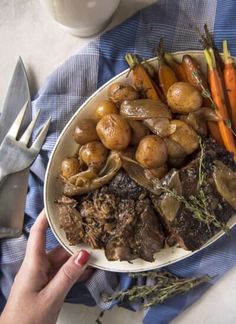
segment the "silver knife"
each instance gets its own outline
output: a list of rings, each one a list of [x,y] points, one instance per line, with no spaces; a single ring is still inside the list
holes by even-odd
[[[4,185],[0,189],[0,238],[9,237],[16,237],[20,235],[22,231],[24,217],[25,201],[27,192],[29,169],[27,169],[18,173],[12,174],[7,178]],[[8,90],[0,118],[0,144],[25,102],[28,101],[30,106],[28,108],[23,121],[21,132],[23,132],[26,127],[32,119],[30,94],[26,72],[21,58],[19,58],[16,65]]]

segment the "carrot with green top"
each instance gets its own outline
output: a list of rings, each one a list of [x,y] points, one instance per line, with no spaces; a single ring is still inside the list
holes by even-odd
[[[204,34],[201,35],[201,39],[200,41],[202,44],[204,49],[208,49],[211,48],[214,54],[215,60],[216,68],[220,77],[224,93],[225,101],[228,112],[230,111],[229,106],[230,106],[229,99],[227,93],[225,84],[224,79],[223,73],[224,69],[224,63],[218,49],[217,48],[214,40],[214,36],[212,32],[211,33],[207,25],[208,24],[204,24]]]
[[[201,69],[199,64],[196,59],[189,55],[184,55],[182,59],[182,65],[184,69],[186,77],[188,82],[198,89],[201,93],[203,97],[203,103],[204,107],[212,107],[212,100],[210,96],[209,86],[206,78]],[[211,135],[218,143],[223,144],[223,140],[222,140],[219,128],[217,124],[217,123],[208,121],[210,122],[207,123]]]
[[[201,42],[204,49],[208,49],[210,48],[213,50],[215,59],[216,67],[216,68],[221,79],[222,81],[223,77],[223,71],[224,65],[220,54],[217,48],[214,40],[214,36],[212,32],[211,33],[207,25],[208,24],[204,24],[204,34],[200,34],[201,37],[200,42]]]
[[[230,53],[228,49],[227,42],[225,39],[223,42],[223,52],[224,68],[223,72],[225,85],[229,101],[232,124],[234,131],[236,130],[236,69],[232,57],[230,57]]]
[[[131,69],[133,74],[134,86],[140,91],[146,92],[145,93],[147,98],[154,100],[160,100],[160,99],[153,81],[144,67],[138,60],[136,56],[132,54],[128,53],[124,56]]]
[[[230,123],[229,117],[225,101],[224,91],[223,89],[222,82],[217,70],[216,65],[214,53],[212,48],[204,49],[204,54],[208,65],[209,71],[209,80],[210,88],[213,100],[215,104],[215,108],[218,112],[222,119],[217,122],[219,127],[220,132],[224,145],[226,149],[234,154],[234,158],[236,161],[236,148],[233,135],[229,125]]]

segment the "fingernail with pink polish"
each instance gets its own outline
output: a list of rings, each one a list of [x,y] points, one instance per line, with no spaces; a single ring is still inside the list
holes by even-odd
[[[81,250],[75,259],[75,261],[74,261],[76,265],[84,266],[86,264],[90,257],[90,254],[85,250]]]

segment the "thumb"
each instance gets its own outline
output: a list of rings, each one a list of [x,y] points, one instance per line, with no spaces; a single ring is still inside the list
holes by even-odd
[[[89,259],[90,255],[87,251],[82,250],[75,255],[71,256],[67,261],[60,269],[47,286],[47,290],[49,290],[49,294],[55,297],[54,302],[58,303],[63,302],[65,298],[72,286],[76,283],[83,273],[86,267],[86,265]]]

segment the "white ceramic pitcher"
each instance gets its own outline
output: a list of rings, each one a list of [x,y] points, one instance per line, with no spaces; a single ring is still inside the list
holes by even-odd
[[[50,14],[55,20],[66,28],[71,34],[82,37],[86,37],[91,36],[99,32],[105,28],[109,23],[111,19],[113,14],[117,8],[120,0],[40,0]]]

